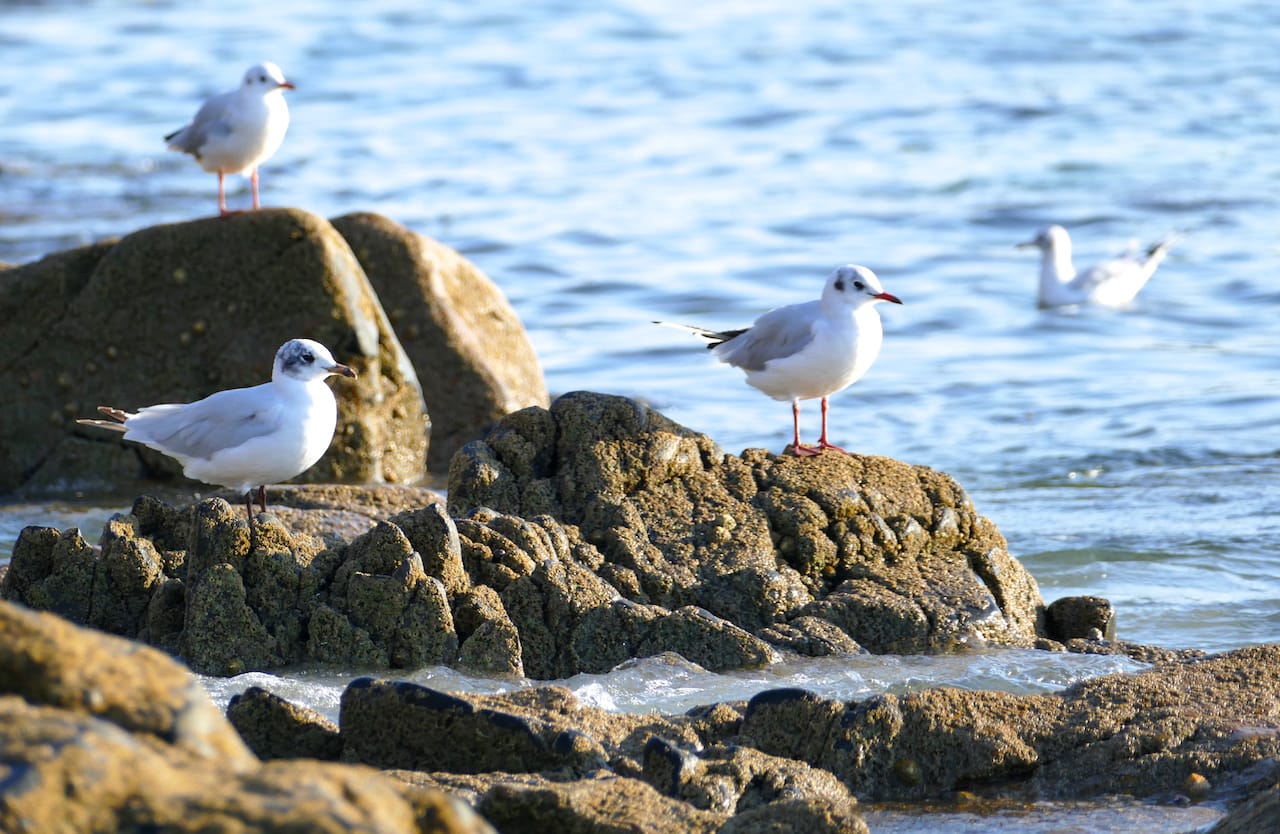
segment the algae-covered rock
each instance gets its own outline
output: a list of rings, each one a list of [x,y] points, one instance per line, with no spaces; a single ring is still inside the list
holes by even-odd
[[[689,834],[713,834],[725,820],[724,816],[698,810],[687,804],[662,796],[646,783],[636,779],[603,776],[595,779],[562,784],[544,782],[535,786],[525,786],[508,782],[493,787],[480,797],[476,808],[505,834],[539,834],[552,831],[568,834],[592,834],[596,832],[627,832],[631,834],[666,834],[677,831]]]
[[[210,701],[201,684],[178,664],[157,651],[7,603],[0,603],[0,742],[7,778],[0,781],[0,831],[62,832],[76,834],[122,831],[208,832],[213,831],[299,831],[339,834],[358,830],[386,834],[493,834],[493,829],[464,804],[438,791],[412,788],[359,765],[297,761],[260,763]],[[285,710],[274,710],[275,724]]]
[[[415,481],[425,473],[427,421],[417,378],[355,256],[341,236],[323,219],[299,210],[276,209],[146,228],[114,242],[3,271],[0,281],[0,308],[21,309],[21,316],[0,318],[0,385],[19,394],[9,406],[0,433],[0,492],[103,485],[141,477],[173,477],[181,470],[174,461],[107,433],[74,424],[101,404],[131,409],[156,403],[192,401],[221,389],[255,385],[269,379],[276,348],[291,337],[319,340],[359,373],[359,379],[333,386],[339,405],[339,426],[328,454],[301,478],[313,481]]]
[[[1208,658],[1166,663],[1137,674],[1103,676],[1046,696],[936,688],[903,695],[885,694],[847,705],[794,690],[761,693],[749,704],[737,742],[779,757],[799,759],[831,771],[859,798],[880,801],[937,797],[964,786],[1028,787],[1045,796],[1075,798],[1117,793],[1170,799],[1184,792],[1193,773],[1226,797],[1248,777],[1251,767],[1280,756],[1280,715],[1256,705],[1280,703],[1280,646],[1257,646]]]
[[[577,730],[550,722],[482,705],[465,696],[451,695],[407,682],[391,682],[362,678],[349,685],[343,694],[340,719],[347,755],[375,767],[472,773],[498,770],[514,772],[567,768],[581,774],[605,765],[604,753],[600,745]]]
[[[455,517],[483,508],[524,518],[546,513],[595,547],[603,563],[594,570],[629,600],[672,610],[692,605],[781,644],[803,643],[812,626],[786,627],[789,622],[827,621],[845,633],[847,641],[828,635],[808,644],[814,652],[847,651],[858,645],[879,652],[948,649],[973,640],[1029,646],[1039,633],[1042,604],[1034,579],[1008,553],[1004,540],[991,522],[978,515],[963,489],[945,474],[883,458],[837,454],[800,459],[751,449],[739,457],[724,454],[712,442],[639,403],[619,397],[577,391],[558,398],[549,410],[529,408],[506,417],[483,441],[466,445],[451,464],[448,507]]]
[[[405,350],[417,370],[426,404],[432,416],[429,469],[444,472],[454,452],[468,441],[479,439],[501,416],[528,406],[546,406],[549,400],[536,355],[514,310],[494,283],[453,249],[403,228],[386,217],[371,213],[355,213],[332,219],[333,226],[347,241],[378,295]]]
[[[231,698],[227,708],[227,717],[254,754],[263,760],[305,758],[335,761],[341,756],[343,744],[337,725],[316,711],[290,702],[259,687],[250,687],[245,691]]]

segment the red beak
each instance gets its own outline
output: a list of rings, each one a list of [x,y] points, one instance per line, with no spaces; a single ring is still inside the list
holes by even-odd
[[[292,90],[297,89],[293,83],[288,81],[284,81],[278,85],[278,88],[286,88]]]
[[[887,292],[882,292],[872,297],[901,305],[903,302],[895,296]]]

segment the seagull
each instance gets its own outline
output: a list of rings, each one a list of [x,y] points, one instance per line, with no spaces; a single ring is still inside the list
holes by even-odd
[[[250,172],[254,210],[260,208],[258,167],[275,153],[281,145],[290,121],[288,107],[283,95],[284,89],[295,89],[275,63],[265,62],[248,68],[238,89],[212,96],[203,103],[191,123],[165,137],[169,149],[191,154],[205,171],[217,174],[219,211],[221,216],[228,216],[224,193],[224,175]]]
[[[708,342],[707,346],[719,360],[745,371],[749,384],[776,400],[789,400],[792,405],[794,430],[793,453],[798,456],[813,456],[829,449],[848,454],[828,440],[828,397],[854,383],[865,374],[877,357],[882,343],[882,324],[874,305],[882,300],[901,305],[899,298],[884,291],[877,276],[868,267],[850,264],[838,268],[828,276],[820,300],[776,308],[759,317],[751,327],[736,330],[718,331],[667,322],[654,322],[688,331]],[[822,431],[817,447],[800,443],[799,400],[821,398]]]
[[[1086,304],[1119,307],[1129,303],[1149,280],[1165,257],[1176,236],[1171,234],[1143,251],[1132,245],[1127,253],[1096,265],[1078,274],[1073,266],[1071,241],[1066,229],[1059,225],[1050,225],[1031,240],[1018,244],[1019,248],[1038,247],[1042,254],[1038,303],[1041,308]]]
[[[181,464],[186,477],[246,493],[246,514],[253,529],[252,505],[255,486],[262,512],[266,511],[265,485],[291,479],[314,465],[330,446],[336,427],[337,409],[334,395],[324,379],[335,374],[355,379],[355,370],[337,362],[323,344],[307,339],[293,339],[282,345],[276,353],[271,381],[258,386],[220,391],[193,403],[151,405],[132,413],[106,406],[97,409],[110,420],[81,419],[76,422],[124,433],[124,439],[134,441],[172,457]]]

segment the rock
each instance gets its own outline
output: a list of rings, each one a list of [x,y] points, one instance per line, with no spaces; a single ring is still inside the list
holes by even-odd
[[[1118,793],[1144,797],[1168,797],[1184,792],[1192,773],[1228,796],[1248,775],[1249,767],[1280,756],[1280,720],[1258,714],[1256,704],[1280,702],[1280,646],[1256,646],[1208,658],[1164,664],[1134,675],[1112,675],[1089,680],[1050,696],[934,689],[902,695],[886,694],[844,705],[794,690],[761,694],[752,699],[735,742],[778,757],[793,758],[830,770],[861,800],[884,801],[937,797],[961,787],[976,785],[1034,791],[1049,798],[1078,798]]]
[[[375,644],[386,647],[388,663],[398,668],[415,668],[419,666],[452,662],[456,656],[458,641],[444,587],[440,580],[426,574],[421,557],[414,550],[402,530],[391,522],[382,522],[370,532],[352,542],[335,574],[330,603],[336,610],[342,611],[356,629],[364,631]]]
[[[1269,790],[1260,793],[1239,807],[1234,809],[1215,825],[1206,834],[1255,834],[1280,830],[1280,788],[1273,787]]]
[[[1116,612],[1110,602],[1104,598],[1093,596],[1063,597],[1049,605],[1045,613],[1045,626],[1048,637],[1064,643],[1076,638],[1107,640],[1114,640]]]
[[[212,704],[197,680],[163,654],[112,636],[74,626],[53,615],[0,602],[0,741],[7,779],[0,780],[0,830],[92,834],[103,831],[303,831],[333,834],[360,831],[400,834],[492,834],[493,829],[464,804],[440,792],[410,787],[363,766],[299,761],[260,763]]]
[[[252,751],[262,760],[307,758],[331,761],[337,761],[342,753],[343,744],[336,724],[314,710],[293,704],[259,687],[254,686],[232,698],[228,704],[227,717]]]
[[[352,682],[342,695],[340,723],[348,757],[376,767],[471,773],[490,771],[527,772],[564,768],[575,773],[587,773],[606,764],[601,745],[575,729],[483,705],[468,697],[450,695],[407,682],[391,682],[362,678]]]
[[[204,758],[217,758],[229,770],[247,770],[256,760],[210,702],[196,679],[162,653],[122,639],[76,627],[53,614],[33,612],[10,603],[0,602],[0,692],[22,696],[27,702],[108,722],[134,737],[144,734]]]
[[[446,472],[451,457],[464,443],[481,438],[501,416],[528,406],[548,406],[549,399],[535,353],[515,312],[494,283],[451,248],[410,231],[375,213],[352,213],[330,221],[352,249],[381,300],[401,342],[417,370],[427,408],[432,416],[429,469]]]
[[[865,822],[857,814],[855,805],[820,799],[788,799],[752,808],[733,816],[716,834],[866,834],[869,830]]]
[[[718,745],[695,753],[686,752],[664,739],[652,737],[646,746],[644,753],[644,778],[662,793],[687,802],[698,808],[731,815],[780,801],[817,800],[828,806],[851,808],[857,804],[845,786],[828,771],[810,767],[802,762],[770,756],[746,747]]]
[[[678,831],[693,834],[713,834],[725,820],[723,816],[695,809],[684,803],[664,797],[647,784],[635,779],[603,776],[599,778],[565,784],[545,783],[535,788],[502,783],[488,790],[478,801],[476,808],[505,834],[540,834],[553,831],[568,834],[665,834]]]
[[[255,385],[269,378],[276,348],[290,337],[318,339],[359,372],[359,379],[333,386],[339,403],[339,427],[328,454],[301,478],[311,481],[412,482],[425,473],[427,423],[418,380],[361,268],[343,238],[325,220],[298,210],[274,209],[142,229],[112,244],[102,244],[4,271],[0,289],[0,308],[26,312],[0,319],[0,385],[19,394],[8,409],[0,434],[0,492],[33,492],[114,485],[138,477],[174,477],[181,471],[176,462],[105,432],[73,423],[105,404],[129,409],[160,402],[191,401],[220,389]]]
[[[461,595],[454,610],[461,645],[458,663],[459,668],[486,675],[523,677],[522,649],[519,632],[511,621],[497,592],[487,586],[478,585]]]
[[[800,655],[815,657],[866,653],[845,631],[829,621],[817,617],[801,616],[788,622],[775,624],[759,631],[757,636],[769,643]]]
[[[642,657],[660,654],[665,651],[671,651],[711,671],[762,667],[774,660],[774,653],[765,642],[738,627],[695,606],[686,606],[651,622],[647,633],[637,646],[637,652]]]
[[[806,617],[832,622],[849,638],[832,642],[832,648],[856,644],[877,652],[949,649],[972,641],[1030,645],[1038,637],[1043,604],[1033,579],[1010,554],[993,524],[977,514],[963,490],[944,474],[882,458],[834,454],[801,460],[749,449],[741,458],[723,454],[713,443],[640,404],[622,397],[576,392],[558,398],[548,411],[532,407],[508,416],[482,441],[466,445],[450,465],[449,508],[455,518],[482,507],[521,518],[547,514],[594,546],[603,564],[595,570],[631,601],[673,610],[692,604],[744,628],[788,640],[778,625]],[[483,579],[499,590],[522,570]]]

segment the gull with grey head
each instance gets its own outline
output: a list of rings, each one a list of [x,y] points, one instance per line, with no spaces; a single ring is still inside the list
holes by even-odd
[[[258,386],[220,391],[193,403],[149,405],[133,413],[106,406],[97,409],[110,420],[83,419],[76,422],[124,433],[124,437],[177,459],[186,477],[246,493],[246,514],[252,530],[254,487],[262,512],[266,512],[265,485],[291,479],[314,465],[330,446],[336,428],[337,410],[335,397],[324,379],[333,374],[356,378],[354,369],[337,362],[326,347],[309,339],[292,339],[280,347],[275,356],[271,380]]]
[[[275,63],[265,62],[250,67],[245,73],[239,88],[215,95],[205,101],[189,124],[165,137],[169,149],[191,154],[204,170],[217,175],[219,212],[223,217],[230,213],[225,205],[224,175],[249,173],[252,187],[253,209],[259,209],[259,166],[276,153],[282,142],[290,122],[288,107],[283,95],[285,89],[295,89]]]
[[[828,397],[854,383],[868,371],[880,352],[883,333],[880,317],[874,306],[881,300],[901,305],[900,299],[884,290],[874,272],[867,267],[850,264],[836,269],[827,277],[820,300],[779,307],[762,315],[749,328],[721,331],[665,322],[655,322],[688,331],[705,340],[717,359],[744,371],[749,384],[776,400],[791,401],[793,414],[793,453],[798,456],[814,456],[826,450],[846,451],[828,441]],[[799,401],[817,398],[821,401],[821,434],[817,447],[801,444],[799,426]]]

